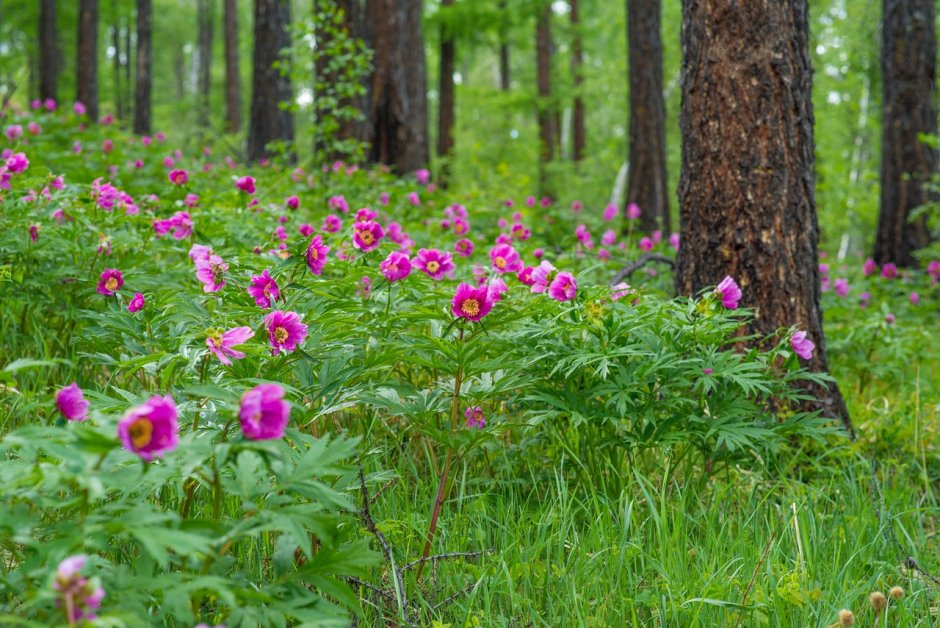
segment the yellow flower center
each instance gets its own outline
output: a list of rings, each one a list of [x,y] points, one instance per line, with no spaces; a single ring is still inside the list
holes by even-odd
[[[271,287],[272,287],[270,283],[266,283],[263,290],[263,295],[267,298],[271,298]]]
[[[317,248],[313,247],[311,247],[308,252],[310,258],[314,260],[318,260],[319,254]]]
[[[147,418],[138,418],[129,428],[129,433],[131,440],[133,446],[138,449],[145,447],[151,442],[153,433],[153,423]]]
[[[362,230],[357,231],[360,240],[366,245],[371,245],[374,241],[374,236],[370,231]]]
[[[426,263],[426,269],[431,273],[435,273],[440,269],[440,264],[436,261],[430,261]]]
[[[494,261],[495,266],[498,268],[502,269],[506,267],[506,261],[503,257],[499,256],[497,256]]]
[[[288,331],[283,327],[276,327],[274,333],[275,340],[279,343],[284,343],[287,339],[289,335]]]
[[[105,286],[109,291],[113,291],[117,289],[118,285],[118,281],[115,277],[111,277],[106,281]]]
[[[464,301],[461,305],[461,309],[463,313],[469,316],[476,316],[480,311],[480,304],[478,300],[473,298],[469,298]]]

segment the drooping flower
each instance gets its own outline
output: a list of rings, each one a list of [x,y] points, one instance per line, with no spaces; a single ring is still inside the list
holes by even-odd
[[[84,399],[83,392],[75,382],[59,390],[55,395],[55,401],[57,408],[64,418],[70,421],[85,421],[88,417],[89,402]]]
[[[815,344],[807,338],[806,332],[802,331],[795,331],[791,338],[791,346],[795,353],[804,359],[808,360],[812,358],[815,347]]]
[[[132,298],[129,302],[127,308],[130,313],[135,313],[141,310],[145,305],[145,299],[142,293],[136,292]]]
[[[229,266],[217,255],[211,253],[206,261],[196,261],[196,277],[204,284],[203,289],[205,293],[216,292],[222,289],[226,284],[224,277],[224,273],[228,270]]]
[[[379,223],[371,221],[359,221],[355,223],[353,228],[354,232],[352,241],[354,248],[367,252],[373,250],[379,246],[381,240],[384,236],[384,231],[382,227]]]
[[[169,172],[168,177],[169,181],[174,185],[178,186],[185,185],[188,181],[188,172],[184,169],[174,169]]]
[[[368,275],[363,275],[360,280],[360,285],[358,293],[364,300],[368,300],[372,293],[372,280]]]
[[[161,457],[177,447],[178,441],[177,409],[171,397],[153,396],[143,404],[130,409],[118,423],[118,435],[125,449],[136,454],[146,461]]]
[[[466,319],[475,322],[480,320],[490,312],[492,307],[492,303],[489,298],[488,290],[485,286],[478,288],[466,283],[461,283],[458,287],[452,301],[452,313],[457,317]]]
[[[86,555],[73,555],[61,561],[57,567],[53,583],[53,589],[62,597],[56,601],[58,606],[66,610],[68,625],[76,625],[85,620],[91,621],[96,619],[95,611],[99,608],[106,593],[97,578],[87,579],[81,575],[87,560]]]
[[[283,399],[285,392],[279,384],[261,384],[243,394],[240,405],[239,416],[242,430],[245,437],[250,440],[265,440],[282,438],[289,421],[290,404]]]
[[[314,275],[320,275],[322,272],[327,262],[327,256],[331,248],[324,244],[320,235],[316,235],[312,239],[306,251],[306,262],[309,269]]]
[[[492,266],[498,273],[502,273],[506,272],[515,273],[519,272],[523,267],[522,262],[518,253],[513,247],[507,244],[500,244],[491,249],[490,256]]]
[[[285,312],[277,310],[267,315],[264,319],[265,326],[268,332],[273,355],[278,355],[282,351],[289,353],[295,350],[298,344],[302,343],[307,334],[307,326],[301,322],[300,316],[295,312]]]
[[[392,251],[380,265],[381,272],[387,280],[393,282],[402,280],[408,276],[411,272],[412,268],[411,262],[407,254],[397,251]]]
[[[451,254],[442,252],[436,249],[420,249],[412,264],[436,281],[441,279],[447,274],[454,270],[454,265],[452,259]]]
[[[253,337],[254,333],[250,327],[244,326],[231,329],[224,332],[217,330],[209,330],[206,340],[206,344],[210,351],[215,354],[222,364],[227,365],[231,365],[231,359],[241,359],[245,357],[244,353],[231,348],[243,344]]]
[[[465,411],[464,415],[466,420],[466,424],[469,428],[476,429],[482,429],[486,426],[485,414],[480,406],[470,406]]]
[[[123,285],[124,281],[123,276],[121,271],[116,269],[106,269],[101,273],[97,288],[97,292],[103,295],[108,296],[114,295]]]
[[[278,286],[276,282],[270,275],[269,270],[265,269],[260,275],[252,275],[250,281],[247,291],[254,299],[256,304],[260,307],[267,309],[279,298],[280,294]]]
[[[549,285],[555,278],[557,270],[551,263],[546,260],[541,262],[539,266],[535,267],[532,272],[531,277],[532,281],[530,289],[532,293],[541,293],[546,291]]]
[[[573,274],[566,272],[559,272],[548,287],[548,295],[552,298],[562,302],[571,300],[575,298],[577,289],[577,284]]]
[[[235,183],[235,187],[243,192],[250,195],[255,193],[256,189],[256,185],[255,178],[250,176],[243,176],[236,179]]]
[[[727,309],[737,309],[739,302],[742,297],[742,292],[732,277],[726,276],[717,286],[715,292],[720,295],[723,306]]]

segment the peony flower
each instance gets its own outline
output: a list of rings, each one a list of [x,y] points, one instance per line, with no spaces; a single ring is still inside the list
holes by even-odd
[[[476,429],[482,429],[486,426],[485,415],[481,407],[477,406],[472,406],[467,408],[464,414],[466,420],[466,424],[469,428]]]
[[[384,236],[384,231],[379,223],[371,221],[359,221],[354,224],[353,244],[354,248],[367,252],[373,250],[379,246],[380,241]]]
[[[62,414],[64,418],[70,421],[85,421],[88,417],[89,402],[84,399],[83,392],[75,382],[59,390],[55,395],[55,401],[58,411]]]
[[[910,302],[914,305],[919,305],[920,301],[919,293],[915,291],[911,291],[909,295]]]
[[[254,177],[248,176],[244,176],[236,179],[235,183],[235,187],[245,193],[251,195],[255,193],[256,189],[256,182]]]
[[[190,236],[193,232],[193,223],[189,213],[185,211],[176,212],[176,213],[168,219],[154,220],[153,225],[157,238],[168,233],[172,232],[174,239],[181,240]]]
[[[344,196],[340,195],[336,195],[328,198],[328,206],[332,209],[338,210],[342,213],[347,213],[349,210],[349,205]]]
[[[642,212],[639,206],[635,203],[630,203],[627,207],[626,212],[627,218],[631,220],[635,220],[640,218]]]
[[[498,302],[502,299],[502,295],[508,291],[508,287],[504,280],[498,276],[491,279],[487,285],[488,293],[488,299],[494,304]]]
[[[531,236],[531,230],[527,228],[524,224],[520,223],[514,223],[511,228],[511,234],[513,238],[522,241],[528,240]]]
[[[170,171],[168,177],[170,182],[175,185],[179,186],[187,184],[188,179],[188,174],[186,170],[182,169],[175,169]]]
[[[740,300],[742,296],[742,292],[732,277],[726,276],[718,285],[714,291],[719,294],[723,305],[727,309],[737,309]]]
[[[643,237],[639,242],[639,248],[645,252],[649,252],[653,249],[654,245],[653,241],[647,237]]]
[[[621,282],[611,287],[611,298],[614,302],[637,292],[630,285],[624,282]]]
[[[492,266],[498,273],[502,273],[506,272],[515,273],[519,272],[523,267],[522,262],[518,253],[513,247],[507,244],[500,244],[491,249],[490,256]]]
[[[62,599],[57,600],[57,606],[65,608],[69,625],[76,625],[85,620],[93,621],[96,617],[94,612],[98,609],[105,594],[104,590],[100,585],[97,578],[87,579],[80,574],[87,561],[86,555],[73,555],[61,561],[57,567],[52,588],[60,594]]]
[[[562,302],[574,299],[576,295],[577,285],[575,278],[571,273],[565,272],[559,272],[548,287],[548,295],[552,298]]]
[[[863,272],[866,277],[878,271],[878,265],[873,261],[875,260],[868,258],[863,264]]]
[[[488,291],[486,287],[477,288],[469,284],[461,283],[458,287],[452,302],[452,313],[457,317],[466,319],[475,322],[480,320],[489,313],[492,307],[492,303],[489,298]]]
[[[424,185],[428,183],[430,179],[430,171],[426,169],[420,169],[415,172],[418,183]]]
[[[327,255],[331,248],[323,243],[321,235],[317,235],[312,238],[306,252],[306,262],[308,267],[312,274],[317,275],[321,274],[327,262]]]
[[[246,356],[243,352],[232,349],[235,346],[241,345],[254,336],[254,333],[250,327],[244,326],[231,329],[224,332],[217,330],[209,330],[206,340],[206,344],[210,351],[215,354],[221,363],[225,365],[232,365],[231,359],[241,359]]]
[[[7,171],[12,174],[18,174],[24,172],[29,166],[29,160],[23,152],[15,153],[6,158],[5,165]]]
[[[812,358],[815,347],[814,343],[806,337],[806,332],[800,331],[793,332],[791,339],[791,346],[795,353],[804,359],[809,360]]]
[[[200,261],[196,263],[196,277],[204,284],[203,289],[205,293],[216,292],[222,289],[226,284],[223,276],[229,267],[220,257],[211,253],[205,261]]]
[[[833,285],[833,289],[836,294],[840,297],[845,297],[849,292],[850,288],[848,280],[845,278],[839,278],[834,281]]]
[[[377,217],[377,213],[369,207],[364,207],[357,210],[355,216],[355,220],[361,222],[369,221],[373,220]]]
[[[135,453],[147,462],[160,457],[176,448],[178,444],[177,410],[171,396],[153,396],[144,404],[131,408],[118,423],[118,435],[125,449]]]
[[[897,266],[893,263],[886,263],[882,268],[881,275],[885,278],[892,279],[898,277],[898,271]]]
[[[299,199],[297,195],[293,195],[285,199],[285,204],[288,208],[292,210],[296,210],[299,206]]]
[[[534,267],[527,266],[518,272],[517,275],[518,280],[523,284],[527,286],[532,286],[534,282],[533,275]]]
[[[436,249],[420,249],[413,261],[414,266],[418,268],[436,281],[444,277],[444,275],[452,272],[454,267],[450,253],[444,253]]]
[[[680,235],[677,233],[672,233],[669,237],[669,242],[672,247],[675,251],[679,251],[680,241]]]
[[[122,272],[116,269],[105,269],[101,274],[97,287],[97,291],[101,294],[107,296],[113,295],[122,287],[124,282]]]
[[[342,227],[342,222],[340,218],[334,214],[330,214],[325,217],[321,230],[327,233],[337,233]]]
[[[285,392],[279,384],[261,384],[243,394],[239,411],[239,417],[244,437],[250,440],[265,440],[282,438],[289,420],[290,404],[283,399]]]
[[[549,261],[542,261],[541,264],[533,269],[531,276],[532,283],[530,289],[532,293],[541,293],[546,291],[549,285],[555,277],[557,270]]]
[[[302,343],[307,334],[307,326],[301,322],[300,316],[294,312],[285,312],[277,310],[267,315],[264,319],[265,326],[268,332],[273,355],[278,355],[282,351],[289,353],[295,350],[298,344]]]
[[[617,216],[618,212],[618,207],[613,203],[609,203],[605,208],[603,215],[603,221],[611,221]]]
[[[421,204],[420,198],[417,192],[410,192],[407,196],[409,203],[413,206],[420,206]]]
[[[381,272],[386,279],[392,282],[403,280],[411,273],[412,267],[411,262],[407,254],[393,250],[380,265]]]
[[[927,269],[927,273],[932,277],[932,283],[936,284],[940,279],[940,261],[934,261],[928,262]]]
[[[193,244],[189,252],[189,256],[195,265],[199,265],[201,263],[207,263],[212,252],[211,247],[197,244]]]
[[[609,229],[602,234],[601,243],[604,246],[611,246],[616,243],[617,237],[617,232],[613,229]]]
[[[454,248],[455,252],[459,255],[463,257],[468,257],[472,254],[474,249],[474,245],[472,241],[466,238],[462,238],[455,243]]]
[[[139,292],[136,292],[133,297],[128,304],[127,308],[130,313],[135,313],[141,310],[145,305],[145,300],[143,294]]]
[[[276,282],[270,275],[269,271],[266,268],[261,275],[252,275],[250,281],[247,291],[255,300],[256,305],[265,309],[270,308],[273,302],[279,298],[280,294],[278,286]]]

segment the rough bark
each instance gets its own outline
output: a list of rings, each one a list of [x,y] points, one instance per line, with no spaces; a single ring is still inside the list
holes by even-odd
[[[209,125],[210,117],[212,41],[213,36],[214,0],[198,0],[197,9],[198,35],[198,82],[199,86],[198,119],[202,129],[206,129]]]
[[[818,348],[808,366],[815,371],[827,371],[826,348],[823,334],[818,265],[818,230],[814,194],[814,152],[811,71],[808,47],[807,0],[683,0],[682,75],[683,96],[680,123],[683,140],[680,189],[681,243],[677,261],[676,290],[689,296],[731,274],[743,289],[742,307],[754,308],[755,319],[749,331],[766,334],[794,325],[807,332]],[[809,407],[820,407],[826,416],[841,418],[847,429],[852,430],[845,405],[837,385],[810,389],[817,398]]]
[[[428,122],[426,91],[426,65],[421,23],[422,0],[367,0],[366,7],[367,29],[375,55],[373,61],[374,70],[371,79],[368,117],[372,142],[369,157],[371,162],[392,165],[401,175],[427,166],[429,153],[427,128]]]
[[[88,117],[94,121],[98,121],[98,27],[99,5],[98,0],[79,0],[78,34],[76,82],[77,83],[76,100],[82,103],[86,108]]]
[[[455,88],[453,76],[455,69],[455,47],[453,29],[444,24],[441,28],[439,94],[438,156],[446,158],[450,156],[454,146],[453,130],[455,119]],[[442,6],[443,10],[453,5],[454,0],[442,0]],[[446,161],[440,179],[446,183],[446,174],[447,168]]]
[[[112,20],[111,35],[111,40],[114,51],[114,55],[112,59],[112,67],[114,83],[114,98],[116,110],[116,115],[119,119],[123,119],[125,112],[125,105],[122,84],[121,38],[121,21],[116,0],[112,0],[111,5]],[[129,56],[129,49],[125,51]]]
[[[56,0],[41,0],[39,15],[39,97],[44,100],[48,98],[56,100],[57,96],[58,77],[60,68],[60,55],[56,27]]]
[[[539,181],[543,192],[547,185],[547,174],[546,165],[554,160],[555,136],[553,109],[551,102],[551,57],[552,45],[550,25],[552,12],[550,4],[546,3],[538,14],[536,28],[536,51],[539,141]]]
[[[502,91],[509,91],[511,86],[510,63],[510,49],[507,31],[507,27],[503,26],[500,31],[499,59],[500,79],[500,87]],[[500,0],[499,7],[500,11],[504,16],[504,23],[508,18],[508,10],[506,0]]]
[[[152,56],[152,0],[137,0],[137,47],[134,124],[134,132],[138,134],[149,134],[151,130]]]
[[[225,0],[224,13],[225,66],[226,70],[226,129],[230,132],[234,133],[239,131],[241,127],[241,84],[239,70],[237,11],[236,0]]]
[[[627,0],[628,32],[629,111],[629,138],[628,159],[630,167],[626,202],[637,204],[641,209],[641,228],[648,233],[658,229],[671,231],[667,182],[665,136],[665,111],[663,93],[663,65],[660,29],[661,15],[661,0]]]
[[[292,112],[281,108],[280,103],[291,100],[291,84],[289,76],[283,74],[273,66],[280,57],[281,50],[290,46],[290,37],[287,29],[290,22],[290,0],[255,0],[255,12],[252,97],[248,141],[248,157],[250,161],[257,161],[269,155],[268,144],[278,140],[293,141],[294,135]]]
[[[575,162],[583,159],[586,145],[585,116],[585,108],[582,94],[583,74],[583,49],[578,0],[569,0],[570,6],[570,22],[573,30],[572,51],[572,73],[575,92],[572,117],[572,157]],[[649,0],[651,5],[657,0]]]
[[[925,186],[937,167],[937,152],[919,139],[920,134],[937,135],[937,113],[935,105],[937,40],[935,26],[935,6],[933,0],[883,0],[883,47],[882,52],[883,120],[881,180],[881,207],[873,257],[879,263],[893,262],[905,266],[915,266],[914,251],[926,245],[930,236],[925,216],[910,222],[911,210],[932,200]]]

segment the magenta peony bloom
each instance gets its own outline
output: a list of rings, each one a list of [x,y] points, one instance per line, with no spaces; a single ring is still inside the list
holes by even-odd
[[[528,240],[531,236],[531,230],[521,223],[514,223],[511,228],[511,234],[513,238],[522,241]]]
[[[381,272],[387,280],[393,282],[402,280],[410,274],[412,269],[411,262],[407,254],[393,250],[380,265]]]
[[[127,308],[130,313],[135,313],[141,310],[145,305],[145,300],[143,294],[137,291],[133,297],[128,304]]]
[[[101,274],[97,287],[97,291],[101,294],[107,296],[113,295],[122,287],[124,282],[122,272],[116,269],[105,269]]]
[[[626,212],[627,218],[631,220],[637,220],[641,215],[641,210],[639,206],[635,203],[630,203],[627,207]]]
[[[616,243],[617,237],[617,232],[613,229],[609,229],[602,234],[601,243],[604,246],[611,246]]]
[[[315,275],[321,274],[327,262],[327,256],[331,248],[323,244],[322,238],[319,234],[312,238],[306,252],[306,263],[311,272]]]
[[[895,323],[896,319],[895,315],[892,313],[887,313],[885,317],[885,322],[890,325]]]
[[[430,179],[430,171],[426,169],[420,169],[415,172],[418,183],[423,185],[428,183]]]
[[[176,448],[178,444],[177,410],[171,396],[153,396],[144,404],[131,408],[118,423],[118,434],[124,448],[140,456],[143,460],[150,461],[156,457],[160,457]]]
[[[636,290],[634,289],[628,284],[624,282],[621,282],[611,287],[611,299],[614,301],[618,301],[622,298],[636,293]]]
[[[377,213],[369,207],[364,207],[356,211],[355,218],[356,222],[361,222],[372,221],[377,217]]]
[[[574,299],[576,295],[577,285],[575,278],[571,273],[565,272],[559,272],[551,283],[548,288],[548,295],[552,298],[562,302]]]
[[[472,241],[466,238],[462,238],[455,243],[454,248],[455,252],[459,255],[463,257],[468,257],[472,254],[474,249],[474,245]]]
[[[276,356],[282,351],[289,353],[295,350],[298,344],[302,343],[307,334],[307,326],[301,322],[300,316],[294,312],[284,312],[277,310],[267,315],[264,319],[265,326],[269,334],[269,342],[273,349],[272,353]]]
[[[229,267],[218,255],[210,254],[206,260],[196,262],[196,277],[204,284],[203,289],[207,293],[220,291],[226,284],[223,276]]]
[[[800,331],[796,331],[791,338],[791,346],[796,354],[804,359],[808,360],[812,358],[815,347],[814,343],[806,337],[806,332]]]
[[[234,328],[224,332],[217,330],[209,330],[206,340],[206,344],[210,351],[215,354],[222,364],[227,365],[232,365],[231,359],[241,359],[245,357],[245,353],[233,349],[232,347],[243,344],[253,337],[254,333],[250,327],[244,326],[242,327]]]
[[[327,233],[337,233],[342,227],[342,222],[340,218],[334,214],[330,214],[325,217],[321,230]]]
[[[86,620],[92,621],[96,618],[95,611],[99,608],[105,592],[98,582],[98,578],[87,579],[80,574],[86,563],[87,557],[83,555],[73,555],[61,561],[57,567],[53,583],[53,589],[61,595],[61,599],[56,600],[57,606],[65,608],[67,612],[67,620],[70,625],[77,625]]]
[[[489,313],[492,307],[492,303],[489,298],[487,287],[476,288],[469,284],[461,283],[458,287],[452,302],[452,313],[457,317],[463,318],[475,322],[480,320]]]
[[[31,242],[35,242],[38,240],[40,228],[38,224],[31,224],[28,228],[29,235]]]
[[[532,283],[530,289],[532,293],[541,293],[546,291],[549,285],[555,278],[557,270],[549,261],[542,261],[540,265],[533,269],[531,276]]]
[[[157,237],[164,235],[171,232],[174,238],[178,240],[182,240],[192,235],[193,229],[193,223],[189,213],[185,211],[177,212],[168,219],[154,220],[153,227]]]
[[[840,297],[845,297],[849,292],[850,288],[848,280],[845,278],[839,278],[834,281],[833,286],[834,292]]]
[[[919,293],[915,291],[911,291],[909,295],[910,302],[914,305],[919,305],[920,301]]]
[[[413,261],[414,265],[429,276],[436,281],[441,279],[447,274],[453,271],[454,267],[450,253],[444,253],[436,249],[420,249],[417,255]]]
[[[347,201],[344,196],[340,195],[336,195],[328,198],[328,207],[340,211],[341,213],[345,213],[349,212],[349,205]]]
[[[714,291],[719,294],[723,305],[727,309],[737,309],[739,302],[742,297],[742,292],[732,277],[726,276],[718,285]]]
[[[482,429],[486,426],[485,415],[481,407],[477,406],[472,406],[467,408],[464,414],[467,426],[474,429]]]
[[[935,260],[928,263],[927,268],[927,272],[931,277],[933,283],[937,283],[940,279],[940,261]]]
[[[209,258],[212,254],[212,248],[206,246],[197,244],[193,244],[189,252],[189,256],[195,265],[198,265],[202,263],[208,263]]]
[[[421,203],[420,198],[417,192],[410,192],[407,196],[409,203],[413,206],[420,206]]]
[[[170,182],[175,185],[179,186],[184,185],[188,182],[188,172],[183,169],[175,169],[170,171],[168,177]]]
[[[278,299],[280,295],[279,289],[277,283],[270,275],[267,269],[260,275],[252,275],[250,281],[247,291],[255,300],[256,305],[266,309],[271,307],[272,303]]]
[[[669,237],[669,242],[672,247],[675,251],[678,251],[680,246],[680,235],[677,233],[672,233]]]
[[[504,280],[498,276],[490,280],[488,284],[487,283],[488,299],[494,304],[498,302],[502,299],[502,295],[508,291],[508,287]]]
[[[618,207],[613,203],[609,203],[606,207],[603,213],[603,221],[611,221],[617,216],[618,212]]]
[[[354,224],[353,244],[354,248],[367,252],[373,250],[379,246],[380,241],[384,236],[384,231],[382,227],[379,223],[371,221],[359,221]]]
[[[897,266],[893,263],[886,263],[882,268],[881,275],[885,278],[892,279],[898,277],[898,271]]]
[[[68,421],[85,421],[88,417],[89,402],[84,399],[83,392],[75,382],[59,390],[55,395],[55,402],[58,410]]]
[[[276,384],[261,384],[243,394],[240,405],[239,416],[243,434],[248,440],[265,440],[282,438],[289,420],[290,404],[283,400],[285,392],[283,388]]]
[[[519,281],[523,284],[527,286],[532,286],[534,282],[533,276],[534,268],[530,266],[527,266],[517,273],[517,277]]]
[[[285,201],[285,205],[290,209],[295,210],[299,207],[299,199],[297,195],[293,195],[288,197]]]
[[[866,277],[878,271],[878,265],[874,261],[874,260],[869,258],[864,262],[863,267],[863,272]]]
[[[645,252],[649,252],[653,249],[654,245],[653,241],[647,237],[643,237],[639,242],[639,248]]]
[[[502,273],[506,272],[515,273],[519,272],[523,267],[519,254],[513,247],[507,244],[500,244],[491,249],[490,256],[492,266],[498,273]]]
[[[255,193],[256,189],[256,185],[255,178],[250,176],[244,176],[236,179],[235,184],[236,188],[250,195]]]

